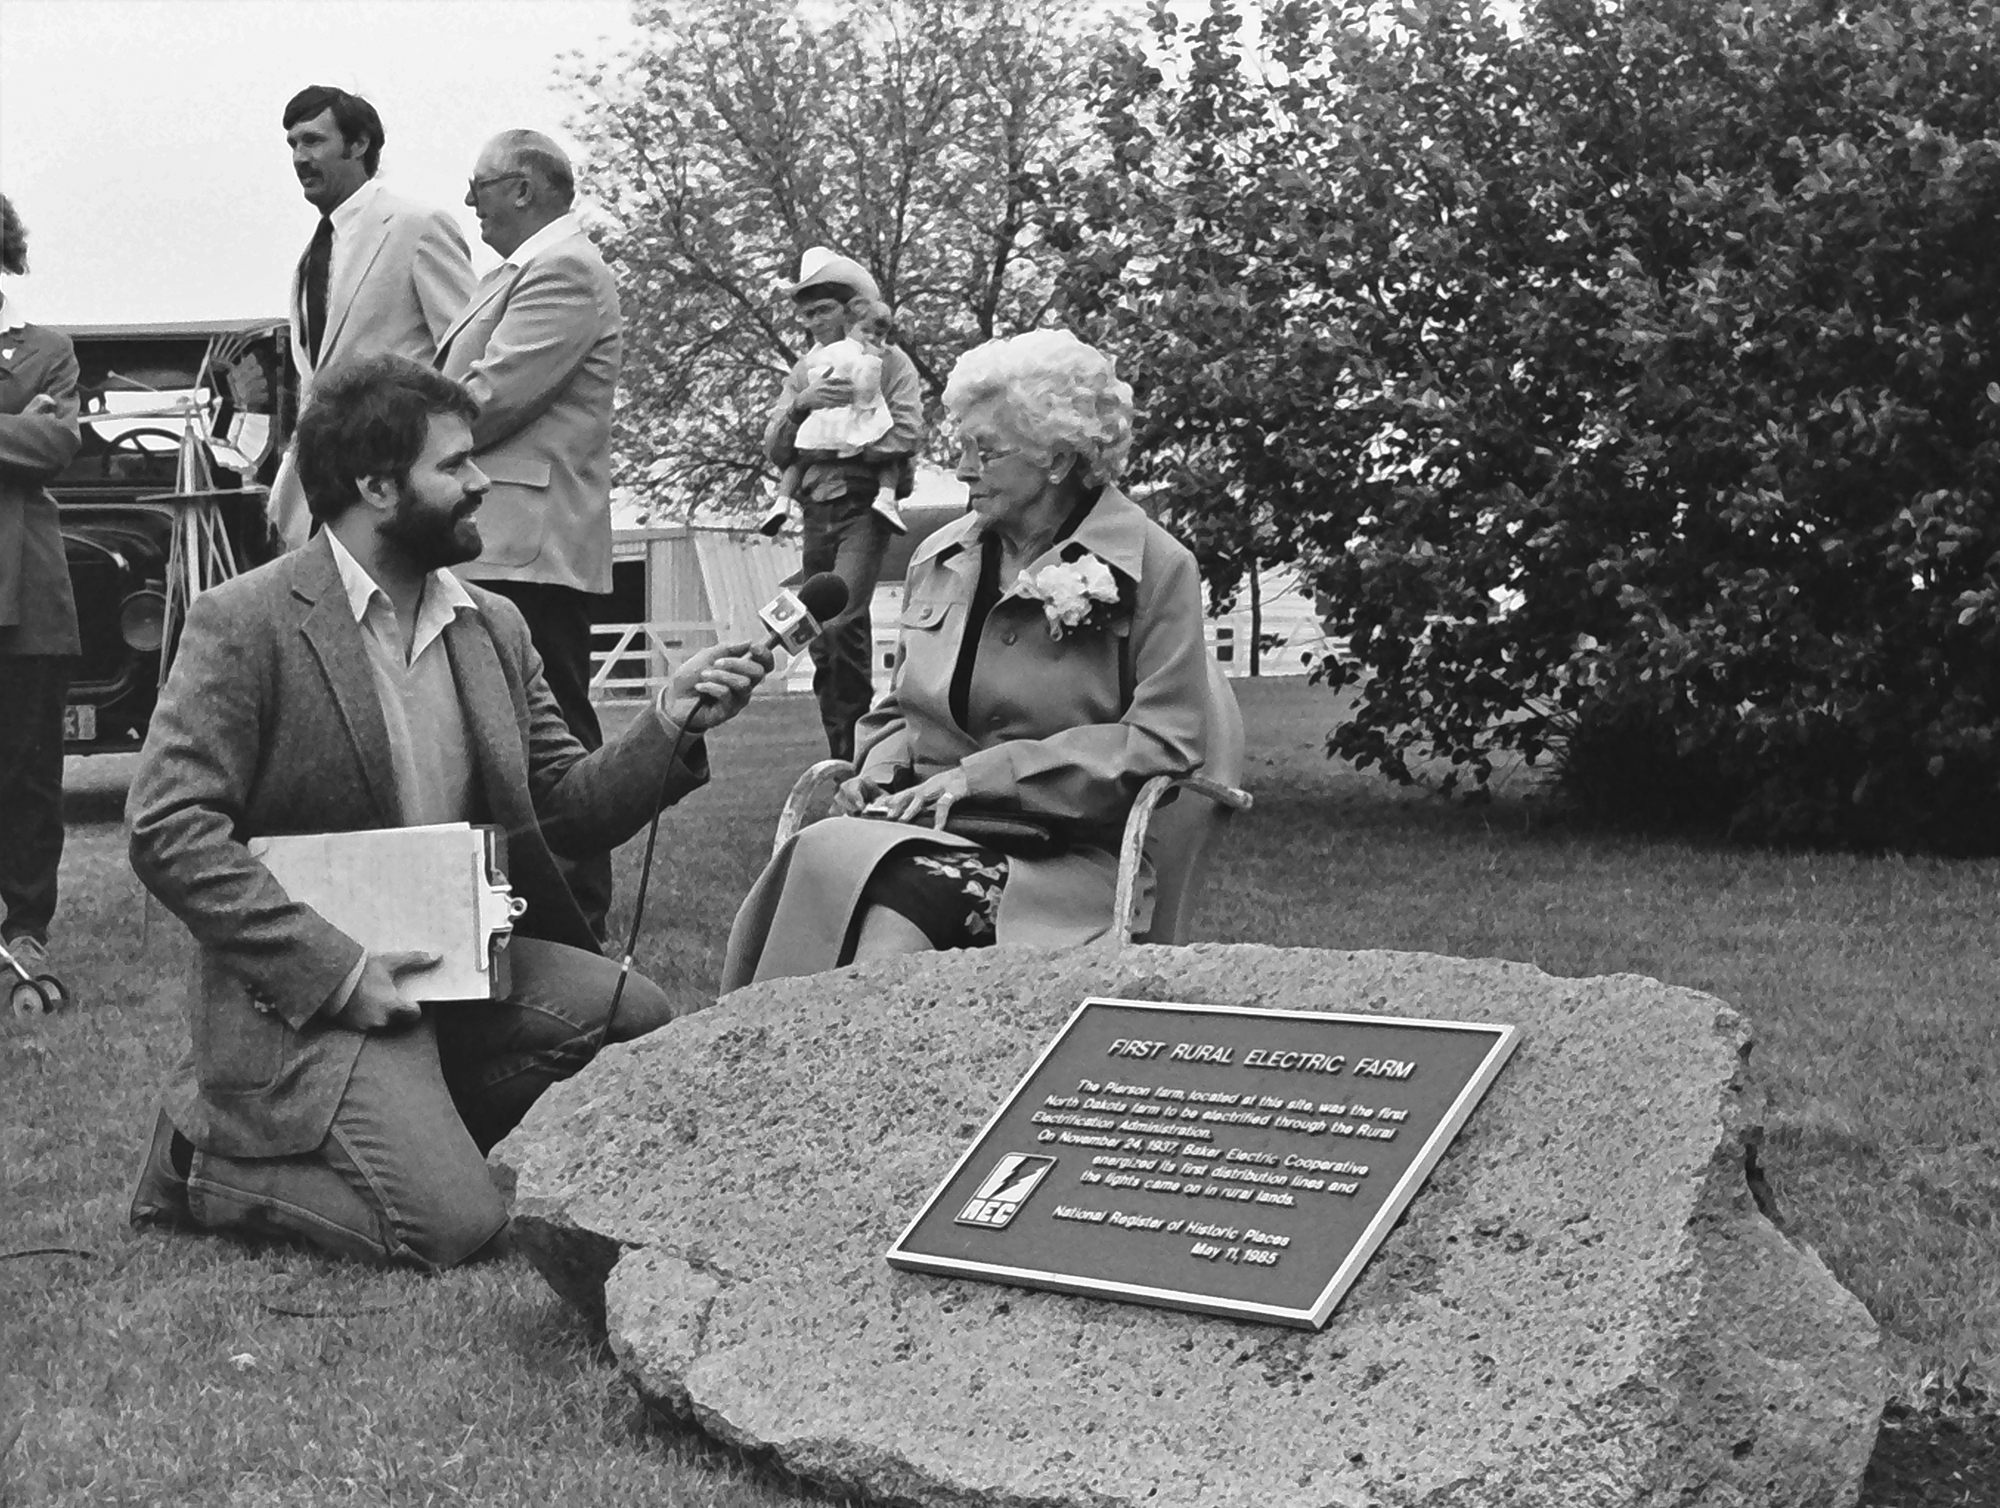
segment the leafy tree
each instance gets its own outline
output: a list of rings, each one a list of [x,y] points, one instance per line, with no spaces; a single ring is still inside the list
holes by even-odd
[[[1497,751],[1557,752],[1572,788],[1616,808],[1718,817],[1755,836],[2000,847],[2000,516],[2000,257],[2000,11],[1988,0],[1765,0],[1754,2],[1543,0],[1512,37],[1474,0],[1424,5],[1272,6],[1262,12],[1261,74],[1222,9],[1187,34],[1157,14],[1152,54],[1129,48],[1097,80],[1112,165],[1072,184],[1062,235],[1082,253],[1064,289],[1077,313],[1122,347],[1152,409],[1150,463],[1179,509],[1221,538],[1257,525],[1313,566],[1355,653],[1356,712],[1329,740],[1333,751],[1408,779],[1416,754],[1444,755],[1479,788]]]
[[[1049,199],[1047,238],[1075,253],[1063,286],[1067,312],[1120,354],[1144,402],[1137,470],[1194,543],[1215,588],[1227,597],[1250,562],[1314,561],[1373,509],[1386,510],[1409,480],[1399,419],[1435,385],[1425,327],[1450,316],[1436,241],[1457,242],[1461,214],[1434,214],[1443,134],[1468,113],[1482,126],[1502,105],[1490,67],[1479,76],[1476,45],[1500,49],[1506,36],[1477,6],[1445,11],[1421,45],[1367,6],[1266,6],[1256,42],[1245,41],[1241,9],[1219,2],[1190,27],[1164,7],[1154,12],[1152,38],[1110,54],[1095,80],[1111,163],[1070,174]]]
[[[933,396],[958,352],[998,330],[1037,323],[1051,294],[1054,267],[1033,231],[1033,196],[1050,163],[1078,153],[1084,136],[1073,107],[1087,68],[1089,14],[1054,0],[870,0],[837,8],[747,0],[691,0],[638,7],[643,40],[628,56],[575,74],[584,109],[577,132],[591,149],[585,186],[615,221],[602,243],[620,278],[627,328],[618,441],[623,454],[643,461],[656,498],[676,504],[747,502],[761,474],[763,417],[784,374],[804,348],[780,289],[808,245],[828,244],[866,264],[901,315],[901,340]]]

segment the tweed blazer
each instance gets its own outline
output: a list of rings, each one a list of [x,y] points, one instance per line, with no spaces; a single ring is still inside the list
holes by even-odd
[[[58,331],[29,323],[0,333],[0,655],[74,655],[80,651],[76,618],[56,503],[45,487],[75,455],[80,443],[77,390],[78,366],[70,339]],[[38,394],[49,394],[58,405],[51,415],[22,412]]]
[[[565,585],[589,593],[608,593],[613,585],[610,459],[613,400],[622,360],[622,316],[614,277],[587,235],[578,230],[532,256],[523,268],[504,263],[484,280],[440,341],[439,367],[469,388],[481,410],[473,424],[476,463],[493,483],[479,518],[485,547],[478,560],[459,569],[467,579],[532,581]]]
[[[235,1156],[306,1153],[323,1141],[364,1037],[327,1021],[323,1009],[364,952],[361,944],[288,895],[245,845],[257,836],[402,826],[386,727],[361,638],[327,540],[317,536],[303,549],[211,589],[195,600],[127,800],[132,864],[141,879],[194,934],[200,953],[186,1002],[192,1045],[166,1097],[170,1118],[201,1147]],[[676,801],[708,778],[702,743],[668,772],[678,730],[649,713],[601,749],[588,755],[566,727],[518,609],[496,595],[473,589],[477,613],[459,612],[444,636],[474,758],[475,817],[506,829],[511,885],[527,904],[518,932],[594,951],[592,934],[556,866],[554,855],[582,856],[615,848],[649,818],[661,793]]]
[[[307,350],[302,285],[304,257],[294,269],[288,301],[293,356],[299,374],[301,409],[309,401],[315,376],[342,360],[393,353],[427,364],[433,363],[442,335],[470,297],[476,282],[465,237],[449,213],[417,204],[381,187],[373,187],[364,214],[348,236],[336,243],[319,361],[316,369]],[[284,542],[294,548],[303,543],[311,526],[293,455],[288,451],[275,482],[268,508]]]

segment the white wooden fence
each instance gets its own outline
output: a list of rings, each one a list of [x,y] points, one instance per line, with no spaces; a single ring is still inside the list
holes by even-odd
[[[689,652],[717,642],[723,625],[708,621],[640,623],[601,623],[593,626],[591,700],[603,704],[643,701],[655,695],[666,683],[674,666]]]

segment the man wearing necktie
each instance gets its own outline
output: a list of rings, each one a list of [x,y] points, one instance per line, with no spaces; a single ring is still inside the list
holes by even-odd
[[[334,232],[331,215],[322,213],[304,260],[302,299],[307,355],[314,368],[318,367],[325,329],[326,307]]]
[[[613,534],[610,509],[610,452],[613,397],[621,363],[622,319],[614,277],[571,209],[575,181],[568,158],[551,138],[536,132],[515,129],[492,139],[479,155],[464,202],[477,213],[482,240],[505,259],[482,283],[439,340],[438,366],[465,386],[479,406],[472,427],[478,465],[492,483],[481,521],[483,552],[459,574],[512,600],[525,618],[551,690],[571,731],[588,750],[603,741],[590,699],[592,596],[611,592]],[[566,873],[577,900],[602,939],[611,897],[611,859],[607,853],[573,864]]]
[[[317,375],[340,360],[395,353],[430,365],[441,335],[476,286],[466,242],[450,213],[413,204],[381,186],[376,177],[385,134],[378,114],[367,100],[331,86],[311,86],[290,99],[282,116],[294,169],[306,199],[319,213],[319,222],[295,270],[290,304],[294,357],[300,376],[302,409]],[[271,519],[288,548],[303,544],[311,525],[294,458],[288,454],[272,487]]]

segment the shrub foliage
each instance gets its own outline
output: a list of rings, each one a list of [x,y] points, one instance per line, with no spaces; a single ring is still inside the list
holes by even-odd
[[[1357,709],[1329,738],[1330,751],[1408,780],[1419,755],[1450,760],[1446,789],[1481,791],[1499,751],[1556,755],[1572,789],[1626,815],[1709,816],[1756,838],[2000,848],[2000,7],[1988,0],[1542,0],[1511,33],[1476,0],[1266,5],[1252,39],[1226,3],[1189,26],[1161,7],[1149,43],[1112,48],[1094,79],[1107,165],[1055,175],[1043,234],[1070,254],[1063,292],[1074,320],[1119,353],[1148,410],[1138,462],[1226,588],[1244,558],[1302,561],[1349,639]]]

